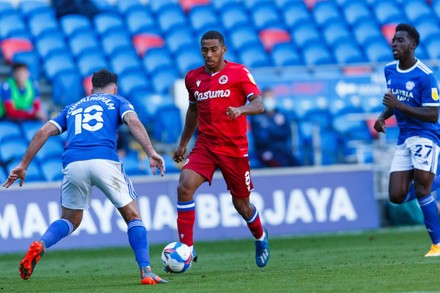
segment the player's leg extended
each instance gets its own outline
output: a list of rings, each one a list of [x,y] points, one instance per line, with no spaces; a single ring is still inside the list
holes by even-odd
[[[178,197],[177,206],[177,227],[178,231],[179,241],[189,246],[193,250],[194,256],[194,261],[197,261],[197,256],[193,249],[194,242],[193,237],[193,231],[195,220],[195,202],[193,198],[193,194],[202,183],[206,181],[206,178],[194,171],[190,169],[183,169],[180,175],[179,184],[177,188]]]
[[[30,278],[36,265],[39,261],[47,249],[55,244],[65,237],[71,234],[79,225],[81,221],[83,210],[73,210],[62,207],[62,218],[53,222],[48,228],[39,241],[34,241],[30,246],[26,254],[19,264],[19,272],[22,279],[26,280]]]
[[[130,203],[123,207],[118,209],[128,226],[128,230],[127,231],[129,243],[135,255],[135,258],[139,266],[141,275],[141,283],[146,285],[151,284],[151,285],[158,284],[167,283],[167,280],[162,279],[151,271],[150,262],[149,247],[146,228],[144,224],[140,218],[138,210],[136,201],[134,200],[130,202]]]
[[[414,183],[413,181],[410,186],[409,191],[406,198],[405,197],[405,202],[408,202],[412,200],[416,199],[416,193]],[[434,177],[431,187],[431,192],[433,192],[439,189],[440,187],[440,175]]]

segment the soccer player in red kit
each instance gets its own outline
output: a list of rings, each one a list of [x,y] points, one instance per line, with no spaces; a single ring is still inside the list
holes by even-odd
[[[180,241],[188,245],[193,251],[193,259],[197,262],[197,255],[193,248],[193,228],[195,220],[195,203],[193,195],[200,185],[206,181],[211,184],[214,171],[219,168],[231,194],[234,207],[246,222],[255,239],[256,253],[256,262],[259,267],[263,267],[267,265],[270,255],[267,232],[262,226],[258,211],[254,205],[250,203],[250,194],[253,189],[250,173],[250,168],[248,156],[248,143],[246,133],[246,115],[258,114],[264,111],[262,98],[259,90],[249,70],[243,65],[226,61],[224,57],[226,50],[223,35],[216,31],[208,31],[201,37],[201,52],[204,59],[204,66],[192,70],[186,75],[185,83],[189,96],[189,105],[186,115],[185,124],[179,145],[173,158],[177,162],[183,161],[187,149],[187,145],[198,126],[198,135],[195,145],[185,162],[182,169],[177,190],[178,195],[177,210],[177,226]]]

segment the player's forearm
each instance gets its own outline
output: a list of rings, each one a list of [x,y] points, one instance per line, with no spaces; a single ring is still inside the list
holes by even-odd
[[[384,121],[388,119],[389,118],[394,115],[394,113],[392,109],[387,107],[380,115],[378,119],[378,120],[382,120]]]
[[[262,97],[258,95],[254,95],[249,99],[250,101],[248,104],[240,107],[241,111],[243,115],[252,115],[259,114],[263,112],[264,112],[264,106],[263,102]]]
[[[189,141],[194,133],[198,125],[198,112],[197,108],[193,108],[190,106],[186,114],[185,123],[183,131],[180,140],[180,145],[187,145]]]
[[[151,157],[156,152],[152,144],[149,136],[146,130],[139,120],[133,120],[128,125],[131,132],[134,137],[138,142],[148,157]]]
[[[32,160],[35,156],[36,154],[41,148],[45,143],[49,137],[50,136],[56,134],[51,126],[56,127],[52,125],[50,126],[49,127],[48,122],[41,128],[36,132],[28,146],[28,147],[20,162],[20,164],[23,168],[27,169]]]
[[[423,121],[426,122],[436,123],[438,121],[439,115],[439,108],[437,107],[413,107],[406,104],[401,103],[399,110],[400,110],[409,116]]]

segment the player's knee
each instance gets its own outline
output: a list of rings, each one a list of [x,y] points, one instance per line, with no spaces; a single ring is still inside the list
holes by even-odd
[[[396,204],[400,204],[404,202],[406,195],[407,194],[394,193],[390,193],[389,198],[390,202]]]
[[[177,186],[178,200],[180,202],[184,202],[192,200],[193,196],[193,192],[191,188],[182,183],[179,183],[178,188]]]

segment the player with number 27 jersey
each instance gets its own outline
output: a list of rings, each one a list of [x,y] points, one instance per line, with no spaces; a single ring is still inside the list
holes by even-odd
[[[63,167],[66,167],[70,162],[92,159],[105,159],[113,161],[119,161],[116,149],[116,132],[118,128],[122,123],[124,115],[130,112],[134,112],[133,107],[125,98],[115,95],[97,93],[83,98],[77,102],[67,106],[55,117],[50,121],[58,128],[61,133],[68,129],[67,144],[63,157]]]
[[[229,106],[239,107],[247,103],[247,98],[253,95],[261,95],[259,90],[249,70],[243,65],[231,62],[225,60],[226,64],[223,69],[213,74],[208,73],[203,66],[189,72],[185,78],[185,82],[189,95],[189,103],[197,103],[199,114],[204,119],[199,119],[199,139],[208,138],[206,139],[210,144],[211,150],[216,153],[237,157],[243,157],[248,155],[248,144],[246,134],[247,121],[245,115],[240,116],[233,120],[225,114]]]

